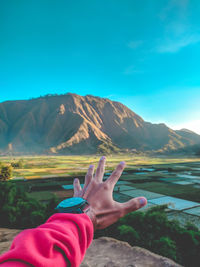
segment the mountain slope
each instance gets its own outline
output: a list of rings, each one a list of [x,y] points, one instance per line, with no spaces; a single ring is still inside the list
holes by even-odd
[[[9,101],[0,103],[0,150],[6,150],[8,147],[15,152],[34,153],[44,153],[48,151],[55,153],[94,153],[99,150],[114,151],[121,149],[156,150],[162,149],[167,150],[179,148],[188,145],[192,145],[200,143],[200,136],[194,133],[185,131],[174,131],[163,124],[153,124],[145,121],[139,116],[122,104],[108,99],[88,95],[84,97],[74,94],[69,93],[65,95],[41,97],[37,99],[18,101]]]

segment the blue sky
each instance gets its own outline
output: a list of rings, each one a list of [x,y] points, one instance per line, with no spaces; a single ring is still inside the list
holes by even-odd
[[[200,133],[200,63],[200,4],[198,0],[124,0],[61,0],[57,1],[49,0],[1,0],[0,14],[0,102],[7,100],[26,99],[50,93],[63,93],[72,92],[82,95],[90,94],[103,97],[122,102],[145,119],[152,122],[163,122],[175,129],[185,127]]]

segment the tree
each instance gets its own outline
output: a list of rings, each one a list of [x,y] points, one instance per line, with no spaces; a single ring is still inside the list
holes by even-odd
[[[7,166],[3,166],[1,167],[0,178],[1,181],[5,181],[12,177],[12,175],[13,169],[11,165]]]
[[[17,162],[12,162],[11,165],[13,168],[19,168],[19,169],[23,168],[23,160],[21,159]]]
[[[163,205],[154,207],[145,212],[138,211],[128,214],[117,222],[107,229],[102,230],[95,234],[96,237],[104,236],[108,236],[116,238],[120,240],[127,241],[131,245],[135,245],[143,247],[163,256],[168,257],[187,267],[198,267],[200,260],[200,230],[189,222],[184,228],[178,221],[169,221],[167,214],[165,210],[167,206]]]
[[[119,232],[120,236],[120,239],[127,242],[131,245],[137,245],[138,241],[139,241],[140,237],[137,231],[130,226],[126,225],[122,225],[118,227]]]
[[[54,198],[47,203],[47,205],[41,204],[38,200],[31,198],[20,188],[16,186],[17,185],[8,181],[6,182],[1,182],[0,185],[0,226],[5,227],[12,227],[21,229],[33,227],[37,226],[42,223],[53,213],[55,213],[56,199]]]
[[[155,253],[160,254],[163,256],[170,258],[174,260],[178,259],[177,258],[176,252],[177,250],[175,241],[174,241],[168,237],[162,236],[159,240],[155,240],[153,244],[153,248],[152,248]]]
[[[198,232],[191,230],[187,230],[183,228],[181,232],[176,236],[178,249],[181,255],[181,262],[184,266],[193,267],[199,267],[200,257],[200,252],[199,254],[200,248],[200,234],[199,230]]]

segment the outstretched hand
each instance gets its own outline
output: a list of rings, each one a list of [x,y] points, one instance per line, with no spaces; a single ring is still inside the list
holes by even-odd
[[[106,158],[101,156],[95,175],[94,174],[94,166],[91,164],[85,177],[85,183],[82,189],[78,177],[74,181],[74,197],[81,197],[87,200],[89,204],[89,206],[85,211],[92,220],[94,225],[94,229],[102,229],[107,227],[115,222],[122,217],[128,213],[139,209],[147,204],[146,198],[140,197],[134,198],[124,203],[120,203],[113,200],[113,195],[112,197],[114,187],[121,175],[125,167],[125,162],[120,162],[116,168],[112,173],[109,178],[104,182],[103,179],[105,168],[105,164]]]

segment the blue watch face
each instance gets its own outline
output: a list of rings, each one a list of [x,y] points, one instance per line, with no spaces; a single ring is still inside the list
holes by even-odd
[[[73,198],[66,199],[59,203],[58,208],[71,208],[81,206],[86,203],[86,202],[87,201],[82,198],[77,197],[73,197]]]

